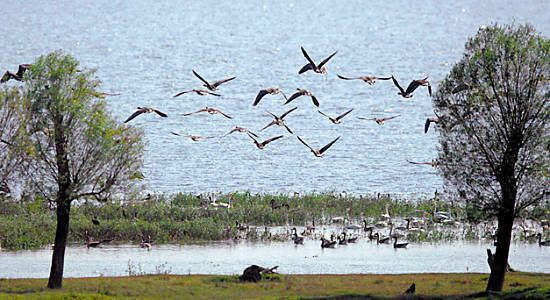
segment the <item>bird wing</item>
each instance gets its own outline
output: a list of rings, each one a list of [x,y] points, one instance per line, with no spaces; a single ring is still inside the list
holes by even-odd
[[[381,119],[381,121],[385,121],[393,119],[401,115],[395,115],[397,116],[386,117]]]
[[[391,78],[395,86],[400,90],[402,94],[405,94],[405,92],[402,87],[401,87],[397,81],[393,76],[393,74]]]
[[[266,112],[269,113],[273,118],[278,119],[279,119],[279,117],[272,113],[268,111]]]
[[[192,69],[193,74],[199,79],[207,85],[205,86],[210,86],[208,87],[212,86],[203,78],[197,73],[193,70]]]
[[[246,132],[256,137],[258,137],[257,134],[254,133],[247,129],[246,131],[248,131]]]
[[[153,109],[155,113],[156,113],[160,116],[162,117],[166,117],[168,116],[164,113],[158,110],[154,109]]]
[[[0,83],[3,83],[7,81],[11,78],[11,73],[9,70],[5,72],[0,80]]]
[[[260,90],[253,104],[253,106],[256,106],[265,95],[269,93],[268,91],[264,89],[265,90]]]
[[[283,114],[283,115],[280,116],[280,119],[284,119],[285,115],[286,116],[290,113],[298,108],[299,107],[293,107],[295,108],[291,109]]]
[[[316,151],[304,141],[298,136],[297,135],[298,140],[312,151]]]
[[[264,145],[264,146],[271,142],[281,138],[284,136],[282,135],[278,136],[277,136],[266,140],[261,143]]]
[[[188,91],[183,91],[174,95],[173,97],[177,97],[186,93],[194,91],[192,90],[186,90]]]
[[[247,135],[253,140],[255,144],[258,144],[257,140],[248,132],[247,131]]]
[[[279,91],[284,97],[286,101],[287,99],[287,97],[283,91],[279,89]]]
[[[357,117],[358,119],[367,120],[377,120],[377,118],[371,118],[361,117]]]
[[[335,51],[335,52],[323,60],[318,66],[318,68],[320,68],[330,60],[333,56],[337,54],[338,51]]]
[[[349,110],[342,114],[337,117],[336,116],[336,120],[340,120],[341,119],[351,112],[351,111],[355,110],[353,108]]]
[[[313,95],[311,95],[311,97],[313,104],[317,107],[319,107],[320,104],[316,97]]]
[[[287,104],[292,101],[298,97],[302,96],[304,93],[304,91],[298,91],[296,92],[290,96],[284,104]]]
[[[174,135],[179,136],[184,136],[184,135],[174,132],[170,132]]]
[[[234,132],[239,130],[239,128],[233,128],[233,129],[229,131],[229,132],[224,135],[225,136],[232,134]]]
[[[221,114],[225,117],[229,119],[231,119],[233,118],[228,115],[217,109],[213,109],[216,111]]]
[[[212,84],[213,87],[216,87],[222,84],[223,83],[230,81],[236,78],[237,77],[229,77],[231,78],[224,79],[217,81]]]
[[[203,90],[203,92],[205,92],[211,95],[218,96],[219,97],[223,95],[219,94],[209,91]]]
[[[432,96],[432,88],[430,84],[428,82],[428,87],[429,95]]]
[[[338,77],[341,79],[346,80],[361,79],[360,77],[345,77],[337,74],[337,78]]]
[[[318,111],[319,113],[326,117],[330,119],[332,119],[332,117],[324,113],[319,110]]]
[[[373,79],[380,80],[389,80],[393,78],[391,77],[373,77]]]
[[[260,130],[261,131],[262,131],[267,128],[277,123],[275,122],[277,121],[273,121],[271,122]]]
[[[192,114],[199,113],[205,111],[207,111],[207,109],[205,108],[201,109],[200,109],[194,112],[187,113],[183,114],[183,116],[187,116]]]
[[[309,62],[311,64],[311,68],[312,67],[316,66],[315,62],[312,60],[306,51],[302,46],[301,49],[301,50],[304,56]]]
[[[417,87],[421,85],[421,83],[417,80],[413,80],[409,85],[406,90],[405,93],[408,94],[412,93]]]
[[[427,133],[431,122],[429,118],[427,118],[425,124],[424,128],[424,132]]]
[[[126,123],[130,121],[138,116],[143,113],[145,112],[141,109],[136,111],[125,120],[124,123]]]
[[[301,74],[309,70],[313,69],[313,65],[310,63],[309,63],[305,65],[298,71],[298,74]]]
[[[284,123],[283,124],[283,125],[290,134],[294,134],[293,133],[288,126]]]
[[[333,145],[336,141],[340,139],[340,136],[339,136],[319,150],[319,152],[322,154],[323,153]]]

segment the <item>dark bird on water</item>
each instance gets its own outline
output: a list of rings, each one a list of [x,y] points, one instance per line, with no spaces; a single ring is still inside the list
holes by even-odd
[[[10,72],[12,71],[7,70],[1,78],[0,83],[8,82],[11,78],[12,79],[19,81],[23,81],[23,74],[29,69],[31,65],[29,64],[21,64],[18,66],[18,70],[16,73]]]
[[[273,116],[274,120],[267,125],[263,128],[260,130],[262,131],[267,128],[273,125],[276,125],[285,127],[288,132],[292,134],[294,133],[287,127],[283,120],[288,114],[297,109],[297,107],[294,108],[286,112],[280,116],[280,117],[270,112],[268,112],[269,114]]]
[[[126,123],[130,121],[140,115],[144,113],[155,113],[162,117],[166,117],[168,116],[164,113],[160,111],[153,108],[147,107],[137,107],[137,111],[133,113],[130,117],[123,122]]]
[[[416,288],[415,283],[411,283],[413,284],[404,292],[404,294],[409,295],[415,294],[415,290]]]
[[[181,134],[173,132],[172,133],[173,135],[187,137],[193,140],[194,141],[200,141],[202,139],[207,139],[214,138],[211,136],[197,136],[193,135]]]
[[[215,93],[205,90],[197,89],[193,89],[191,90],[183,91],[174,95],[173,97],[177,97],[184,94],[192,92],[194,92],[199,95],[203,96],[206,95],[221,96],[220,94]]]
[[[374,118],[358,117],[358,119],[367,120],[371,120],[376,122],[377,124],[382,125],[384,124],[384,122],[395,118],[401,115],[397,115],[395,116],[388,117],[382,118]]]
[[[236,128],[234,128],[230,131],[223,136],[225,136],[229,135],[235,132],[248,133],[249,133],[255,137],[259,137],[256,134],[245,128],[237,126],[234,127]]]
[[[354,110],[352,109],[349,110],[340,115],[335,118],[328,115],[327,115],[319,110],[318,111],[319,113],[328,118],[331,122],[335,124],[339,124],[341,123],[340,120],[348,114]]]
[[[388,80],[392,78],[393,77],[373,77],[369,76],[351,77],[345,77],[340,75],[336,75],[341,79],[346,80],[356,80],[354,79],[362,80],[366,83],[370,85],[372,85],[374,84],[376,80]]]
[[[310,149],[311,152],[317,157],[322,157],[324,152],[330,148],[340,137],[340,136],[336,138],[332,141],[320,149],[318,150],[314,149],[311,147],[304,141],[298,136],[297,135],[298,140],[303,144]]]
[[[272,95],[281,94],[284,96],[285,100],[287,100],[287,98],[283,91],[281,89],[277,88],[266,88],[268,89],[264,89],[260,90],[255,99],[253,106],[256,106],[261,100],[264,96],[268,94]]]
[[[309,70],[311,70],[315,72],[316,73],[323,74],[327,74],[327,69],[323,66],[339,51],[336,51],[332,54],[326,58],[320,63],[318,65],[311,59],[306,51],[302,46],[301,50],[304,56],[308,61],[309,63],[303,66],[298,72],[298,74],[301,74]]]
[[[398,94],[405,98],[410,98],[414,95],[411,94],[420,86],[426,86],[428,87],[429,95],[432,96],[432,91],[430,83],[426,80],[428,77],[423,78],[425,79],[412,80],[406,90],[403,89],[392,75],[392,77],[391,78],[394,84],[400,91]]]
[[[286,102],[283,104],[285,105],[289,103],[295,99],[301,96],[307,96],[311,97],[312,101],[315,106],[319,107],[320,104],[315,96],[310,92],[304,89],[299,89],[298,87],[297,92],[296,92],[288,98]]]
[[[193,114],[203,112],[207,112],[210,114],[220,114],[227,118],[232,119],[232,117],[231,117],[219,110],[214,108],[206,107],[205,108],[198,110],[197,111],[184,114],[183,115],[183,116],[187,116]]]
[[[253,140],[254,144],[260,149],[264,149],[267,144],[278,139],[279,139],[283,137],[283,135],[277,136],[266,140],[262,142],[261,143],[256,140],[250,133],[247,133],[249,137]]]
[[[236,78],[237,77],[232,77],[225,79],[220,80],[215,82],[211,84],[208,82],[193,70],[192,69],[193,74],[203,82],[205,87],[212,91],[218,90],[218,88],[217,87],[223,83],[227,82]]]

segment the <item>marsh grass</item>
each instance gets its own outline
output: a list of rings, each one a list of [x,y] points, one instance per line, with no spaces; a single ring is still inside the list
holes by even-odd
[[[405,199],[386,195],[376,195],[355,197],[351,196],[343,197],[336,193],[315,193],[302,195],[295,197],[284,194],[253,194],[249,192],[216,195],[217,201],[231,204],[231,208],[214,207],[210,206],[206,196],[202,197],[187,193],[179,193],[168,195],[152,195],[145,200],[128,199],[103,203],[82,201],[72,205],[69,238],[69,242],[83,244],[83,235],[86,229],[94,239],[113,239],[118,243],[138,243],[150,236],[157,243],[182,243],[232,239],[238,236],[252,241],[275,240],[287,240],[288,236],[276,233],[270,234],[264,230],[264,226],[302,226],[311,225],[314,219],[317,225],[330,224],[333,217],[343,217],[351,224],[359,224],[364,219],[372,224],[379,220],[387,205],[390,215],[403,218],[412,216],[425,217],[429,222],[424,233],[408,235],[409,241],[452,241],[464,238],[470,240],[489,238],[493,232],[489,229],[464,226],[464,232],[459,233],[450,226],[434,224],[432,216],[434,211],[450,211],[454,219],[464,222],[469,218],[468,211],[455,204],[442,201],[436,198]],[[44,200],[14,202],[3,200],[0,204],[0,235],[5,237],[2,247],[9,250],[30,249],[42,247],[53,243],[55,231],[55,212]],[[236,221],[251,226],[246,233],[239,232],[235,225]],[[277,205],[288,204],[288,208],[272,209],[270,202],[272,198]],[[99,227],[91,223],[94,218],[100,221]],[[536,213],[541,214],[540,208]]]
[[[47,290],[46,279],[0,279],[0,298],[18,299],[41,298],[51,299],[72,298],[71,295],[88,299],[110,299],[109,297],[125,298],[186,299],[194,298],[209,299],[278,298],[306,298],[363,296],[368,295],[379,297],[394,297],[402,295],[412,282],[416,282],[417,294],[439,297],[453,295],[471,295],[477,291],[483,291],[489,274],[465,273],[461,274],[412,274],[390,275],[286,275],[274,274],[271,280],[263,280],[257,283],[240,282],[237,275],[226,276],[218,275],[209,276],[203,275],[155,275],[126,277],[68,278],[64,280],[64,287],[59,290]],[[546,274],[524,273],[508,273],[504,288],[505,294],[493,295],[492,299],[521,298],[528,295],[533,299],[545,299],[549,296],[550,276]],[[480,298],[488,298],[479,293]]]

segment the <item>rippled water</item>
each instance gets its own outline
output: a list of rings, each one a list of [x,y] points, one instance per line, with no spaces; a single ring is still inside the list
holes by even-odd
[[[116,117],[123,121],[138,106],[153,106],[169,115],[168,120],[152,115],[141,116],[131,123],[145,127],[149,144],[145,158],[148,188],[155,191],[177,191],[200,192],[243,190],[266,192],[348,190],[353,193],[386,192],[406,194],[427,194],[440,187],[443,181],[428,167],[412,165],[405,160],[428,161],[435,157],[437,138],[435,132],[423,133],[424,118],[431,115],[431,102],[425,89],[419,89],[412,99],[401,99],[391,81],[381,81],[370,87],[359,81],[344,81],[337,78],[336,73],[346,76],[372,75],[387,76],[394,74],[405,86],[412,79],[428,76],[435,87],[461,55],[467,38],[474,35],[478,27],[492,23],[529,22],[546,35],[550,34],[549,1],[525,1],[520,4],[512,1],[428,1],[418,4],[407,1],[348,1],[344,4],[331,1],[167,1],[103,1],[84,2],[64,1],[3,1],[0,6],[7,23],[0,28],[0,69],[16,69],[17,64],[31,62],[38,56],[57,49],[63,49],[78,58],[84,66],[97,68],[104,90],[122,94],[108,99]],[[271,144],[263,151],[256,149],[246,134],[197,142],[171,135],[171,131],[200,135],[222,135],[237,124],[257,131],[271,120],[266,110],[279,114],[294,106],[300,108],[287,117],[287,125],[314,147],[320,147],[339,135],[343,137],[326,154],[325,158],[317,159],[293,136],[276,126],[262,132],[262,139],[284,133],[284,138]],[[289,93],[299,87],[311,90],[318,98],[323,112],[335,116],[350,108],[356,109],[337,126],[319,114],[308,99],[300,98],[283,108],[281,96],[266,96],[257,108],[250,106],[258,91],[267,87],[280,87]],[[221,86],[222,98],[186,95],[173,99],[172,95],[184,89],[201,88],[201,83],[191,74],[191,68],[210,81],[233,76],[238,78]],[[315,61],[319,61],[334,51],[340,51],[327,65],[329,72],[327,77],[309,72],[300,76],[296,72],[306,62],[300,51],[303,45]],[[234,118],[229,120],[219,116],[197,115],[182,118],[180,114],[208,106],[219,108]],[[379,127],[375,122],[358,120],[357,116],[379,117],[397,114],[401,116]]]
[[[239,274],[248,266],[252,264],[268,267],[279,265],[279,272],[285,274],[339,274],[366,273],[389,274],[406,273],[489,272],[486,257],[486,249],[491,246],[483,243],[423,244],[411,244],[408,249],[395,249],[390,245],[377,245],[364,239],[355,244],[351,244],[333,249],[321,249],[319,241],[307,240],[304,245],[296,246],[291,242],[279,243],[213,243],[205,245],[165,245],[155,246],[149,251],[134,245],[108,246],[103,248],[67,247],[64,277],[127,276],[129,265],[136,272],[153,274],[168,270],[171,274]],[[37,251],[0,252],[2,264],[11,268],[0,268],[0,278],[48,278],[51,259],[51,249]],[[512,244],[510,254],[510,265],[517,270],[550,273],[550,264],[540,262],[550,261],[550,249],[532,244]]]

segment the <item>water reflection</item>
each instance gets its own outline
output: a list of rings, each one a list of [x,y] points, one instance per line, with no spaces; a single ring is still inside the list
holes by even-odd
[[[168,269],[171,274],[239,274],[247,266],[253,264],[264,266],[280,265],[278,272],[286,274],[330,274],[375,273],[382,274],[401,273],[490,272],[486,260],[486,250],[490,245],[483,243],[467,243],[461,242],[437,244],[410,244],[407,249],[395,249],[390,245],[377,245],[363,238],[355,244],[339,246],[335,249],[321,249],[319,240],[306,240],[304,245],[295,245],[291,242],[252,243],[248,242],[235,243],[231,242],[209,243],[200,245],[163,245],[153,246],[149,251],[136,245],[116,245],[93,249],[82,247],[67,247],[64,277],[127,276],[129,266],[134,272],[153,273]],[[46,278],[49,274],[51,249],[34,251],[0,252],[0,260],[4,266],[11,266],[0,270],[0,278]],[[510,264],[516,270],[532,272],[550,272],[550,265],[541,262],[550,261],[550,250],[533,244],[512,244],[510,254]]]

